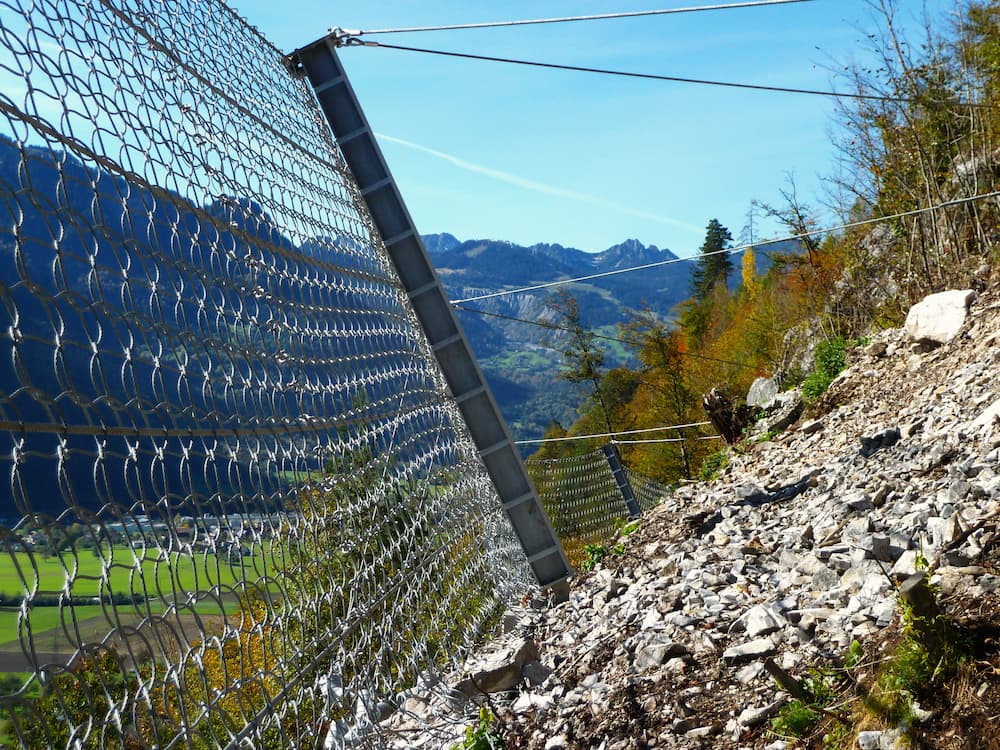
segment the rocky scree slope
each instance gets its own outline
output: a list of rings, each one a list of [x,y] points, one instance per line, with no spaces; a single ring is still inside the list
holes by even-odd
[[[682,487],[644,518],[640,529],[624,540],[624,550],[572,581],[569,600],[552,606],[530,605],[510,614],[516,625],[485,663],[468,665],[461,689],[494,707],[505,748],[626,750],[633,748],[786,748],[804,745],[775,735],[769,721],[789,699],[765,670],[766,659],[801,679],[811,667],[842,664],[854,640],[863,646],[868,663],[877,663],[900,630],[896,583],[915,571],[921,556],[930,562],[943,606],[957,618],[1000,619],[1000,376],[1000,288],[993,286],[973,301],[959,336],[938,347],[915,341],[902,329],[882,331],[863,349],[854,350],[847,369],[801,420],[780,436],[736,451],[718,480]],[[994,721],[1000,713],[1000,659],[994,641],[965,675],[965,692],[942,697],[914,731],[928,748],[1000,748]],[[895,728],[873,726],[859,739],[852,735],[843,747],[903,747]],[[428,737],[409,746],[451,747]],[[408,709],[420,711],[419,701],[411,699]]]

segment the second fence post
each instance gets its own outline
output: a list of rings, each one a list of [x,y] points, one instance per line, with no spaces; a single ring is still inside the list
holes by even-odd
[[[606,458],[623,497],[630,516],[635,518],[641,515],[641,511],[625,472],[617,448],[612,442],[601,448]]]

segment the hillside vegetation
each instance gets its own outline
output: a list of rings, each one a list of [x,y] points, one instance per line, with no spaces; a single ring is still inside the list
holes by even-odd
[[[767,243],[755,243],[756,252],[771,256],[767,273],[759,274],[752,249],[734,263],[725,251],[733,247],[731,232],[716,219],[710,221],[688,298],[674,310],[680,326],[670,325],[652,311],[641,312],[620,325],[619,337],[627,341],[639,366],[611,369],[601,367],[601,339],[569,336],[564,378],[584,385],[580,418],[567,430],[553,421],[547,436],[582,435],[684,424],[705,420],[701,397],[714,386],[738,403],[757,376],[773,376],[784,388],[805,382],[807,398],[821,392],[845,347],[877,331],[900,323],[910,305],[928,293],[952,287],[980,287],[996,262],[1000,212],[995,191],[1000,180],[1000,10],[996,2],[967,2],[946,26],[930,20],[914,25],[909,15],[904,34],[900,16],[915,9],[887,0],[873,0],[871,7],[882,28],[869,36],[871,66],[846,66],[834,79],[840,90],[857,97],[839,99],[833,133],[839,161],[827,184],[845,226],[836,231],[820,231],[816,210],[798,197],[792,177],[782,191],[784,205],[756,204],[752,210],[776,220],[800,244],[797,252],[769,250]],[[624,460],[642,473],[667,483],[691,477],[719,444],[697,438],[707,432],[689,429],[648,435],[652,438],[684,438],[683,442],[648,442],[620,445]],[[535,457],[550,458],[593,450],[603,439],[547,444]],[[596,368],[583,379],[575,364],[586,353]]]

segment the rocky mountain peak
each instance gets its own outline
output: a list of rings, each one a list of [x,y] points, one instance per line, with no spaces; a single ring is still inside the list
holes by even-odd
[[[433,255],[450,251],[462,244],[456,237],[448,233],[439,233],[433,234],[422,235],[423,242],[428,252]]]
[[[594,256],[594,263],[597,268],[611,270],[676,258],[677,256],[668,250],[661,250],[655,245],[646,246],[636,239],[629,239],[624,242],[613,246]]]

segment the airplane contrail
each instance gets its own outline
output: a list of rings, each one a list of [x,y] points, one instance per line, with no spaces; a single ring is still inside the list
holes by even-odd
[[[700,234],[704,229],[677,219],[639,210],[599,197],[524,178],[511,173],[466,160],[454,155],[400,138],[376,132],[377,139],[403,146],[435,157],[448,162],[461,169],[482,175],[536,192],[552,196],[605,207],[627,215],[681,228]]]

